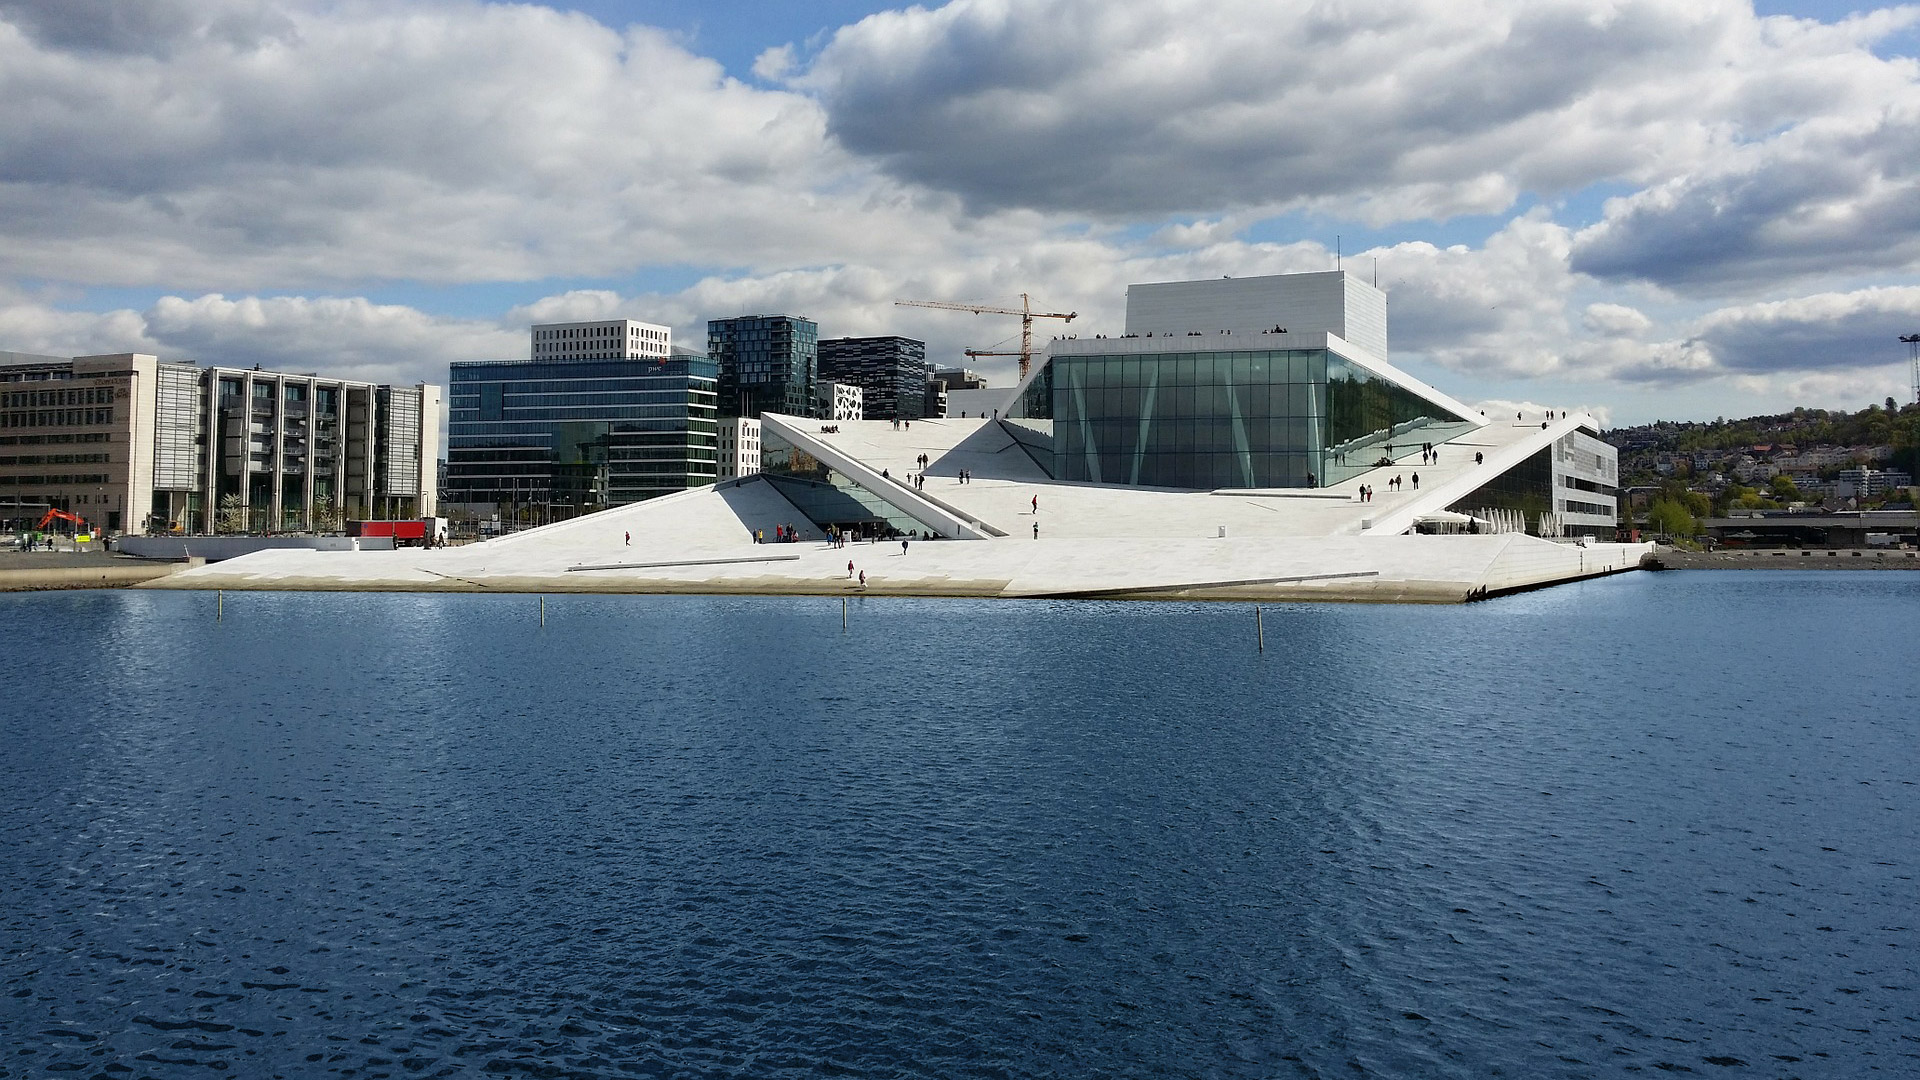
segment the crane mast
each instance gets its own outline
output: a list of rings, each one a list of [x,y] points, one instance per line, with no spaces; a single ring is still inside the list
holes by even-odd
[[[1032,343],[1032,321],[1037,318],[1053,318],[1069,322],[1077,317],[1077,313],[1039,312],[1033,311],[1029,294],[1021,293],[1022,308],[1014,309],[989,305],[933,301],[899,300],[895,305],[967,312],[975,314],[1017,315],[1021,317],[1022,329],[1019,369],[1020,376],[1023,380],[1031,367]],[[968,350],[967,355],[1006,355]]]

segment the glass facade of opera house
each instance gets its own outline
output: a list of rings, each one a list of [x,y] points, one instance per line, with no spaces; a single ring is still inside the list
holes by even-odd
[[[1477,426],[1463,416],[1327,348],[1055,355],[1029,385],[1016,410],[1021,439],[1059,480],[1196,489],[1314,487],[1338,483],[1423,444],[1444,442]]]

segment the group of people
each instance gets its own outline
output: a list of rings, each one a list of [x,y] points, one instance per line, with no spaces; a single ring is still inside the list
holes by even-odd
[[[1373,500],[1374,490],[1370,485],[1363,484],[1358,487],[1359,501],[1369,503]],[[1396,474],[1387,481],[1388,490],[1401,490],[1405,485],[1401,476]],[[1417,473],[1413,473],[1410,478],[1412,490],[1417,491],[1419,487],[1419,477]]]
[[[793,543],[799,540],[797,528],[790,524],[775,525],[775,543]],[[753,535],[755,544],[762,544],[767,543],[763,530],[756,530]]]
[[[1422,451],[1422,461],[1423,465],[1428,465],[1437,464],[1438,459],[1437,448],[1431,443],[1423,444]]]
[[[892,421],[893,430],[897,431],[906,430],[910,430],[910,422],[897,418]]]

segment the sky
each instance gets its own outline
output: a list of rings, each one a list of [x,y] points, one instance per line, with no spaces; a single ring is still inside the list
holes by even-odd
[[[1912,400],[1904,335],[1920,326],[1920,7],[1769,0],[963,0],[904,7],[852,0],[526,4],[454,0],[0,0],[0,297],[0,350],[61,355],[125,351],[395,382],[444,382],[449,361],[527,356],[529,323],[623,316],[671,325],[676,343],[704,349],[706,319],[772,311],[815,318],[824,337],[894,333],[925,339],[936,364],[1017,341],[1018,320],[894,306],[898,298],[1037,305],[1080,313],[1072,333],[1118,332],[1128,283],[1331,269],[1338,260],[1388,290],[1392,362],[1470,402],[1594,409],[1610,425]],[[1013,361],[981,358],[968,365],[1008,386]]]

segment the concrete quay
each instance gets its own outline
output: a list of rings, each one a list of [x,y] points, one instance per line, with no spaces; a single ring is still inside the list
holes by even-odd
[[[162,563],[116,556],[105,552],[82,551],[78,552],[0,552],[0,592],[75,589],[120,588],[151,582],[188,569],[187,562]]]
[[[1654,558],[1662,569],[1685,570],[1768,569],[1793,570],[1920,570],[1920,553],[1912,550],[1834,549],[1805,549],[1721,550],[1710,552],[1690,551],[1663,546],[1656,550]]]

